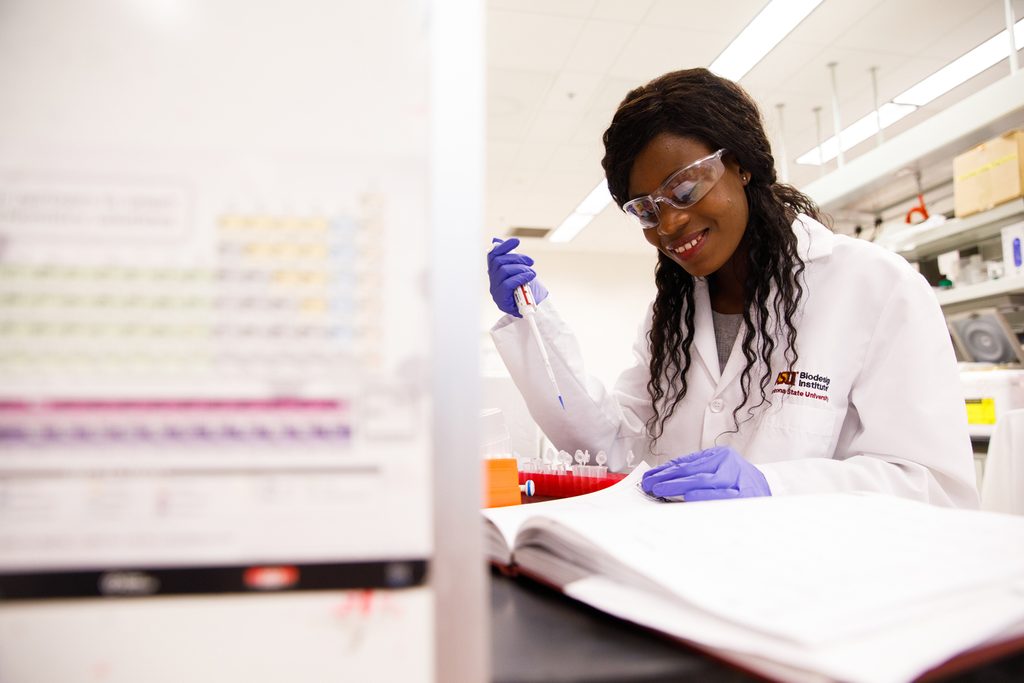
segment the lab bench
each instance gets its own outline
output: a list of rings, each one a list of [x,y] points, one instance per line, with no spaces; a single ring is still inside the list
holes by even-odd
[[[640,683],[692,681],[719,683],[745,683],[762,679],[733,668],[696,650],[577,602],[552,589],[522,578],[512,579],[492,569],[490,580],[492,643],[492,683],[599,683],[617,681]],[[952,673],[932,673],[920,680],[956,683],[1006,683],[1024,680],[1024,651],[1019,651]]]

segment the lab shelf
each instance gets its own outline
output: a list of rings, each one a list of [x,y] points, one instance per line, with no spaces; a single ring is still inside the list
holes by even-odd
[[[972,244],[999,235],[1002,228],[1018,221],[1024,221],[1024,198],[1018,198],[987,211],[961,219],[952,219],[938,226],[905,245],[893,249],[909,261],[916,261],[928,256],[932,256]]]
[[[936,292],[939,303],[943,306],[955,304],[1018,292],[1024,292],[1024,275],[991,280],[973,285],[958,286],[952,289]]]
[[[1024,69],[996,82],[939,112],[915,127],[892,138],[876,148],[857,157],[840,168],[807,185],[801,189],[825,210],[832,211],[853,205],[872,192],[891,183],[899,170],[952,159],[956,154],[1019,125],[1024,107]]]

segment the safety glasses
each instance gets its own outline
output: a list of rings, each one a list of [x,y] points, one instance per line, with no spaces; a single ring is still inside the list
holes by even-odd
[[[623,210],[636,218],[644,229],[656,228],[660,221],[659,202],[664,202],[677,209],[684,209],[694,205],[712,189],[725,172],[722,157],[727,150],[723,148],[675,172],[654,192],[648,195],[630,200],[623,206]]]

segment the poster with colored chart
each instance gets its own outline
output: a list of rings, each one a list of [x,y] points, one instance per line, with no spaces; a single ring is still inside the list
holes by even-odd
[[[430,549],[428,342],[427,55],[424,5],[398,1],[380,4],[314,2],[302,12],[283,3],[72,3],[53,13],[43,3],[9,2],[0,26],[0,87],[6,94],[0,117],[0,592],[8,598],[411,586],[423,581]],[[387,31],[366,31],[387,16]]]

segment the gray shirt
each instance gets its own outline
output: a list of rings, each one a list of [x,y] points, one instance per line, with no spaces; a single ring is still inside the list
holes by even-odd
[[[722,314],[712,310],[713,322],[720,368],[723,372],[743,321],[743,314]]]

